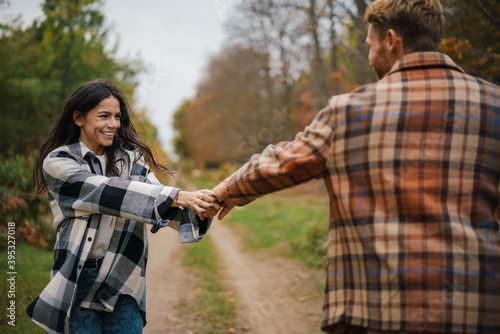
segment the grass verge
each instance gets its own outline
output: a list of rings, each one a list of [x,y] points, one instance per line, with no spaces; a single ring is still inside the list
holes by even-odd
[[[16,251],[15,268],[17,273],[15,276],[15,298],[9,298],[10,284],[6,283],[7,275],[7,251],[2,251],[2,255],[0,258],[0,267],[4,269],[2,275],[2,283],[0,286],[0,308],[3,312],[0,318],[0,332],[33,334],[46,332],[32,322],[30,318],[26,315],[25,309],[39,294],[48,283],[50,278],[50,270],[53,264],[53,253],[50,251],[37,249],[25,244],[16,244]],[[8,325],[7,308],[10,304],[10,300],[15,300],[16,312],[15,327]]]
[[[325,195],[306,195],[291,193],[277,193],[256,201],[244,207],[234,209],[231,214],[225,222],[231,224],[241,226],[248,232],[243,234],[244,241],[249,248],[256,249],[272,249],[284,256],[299,259],[305,263],[309,268],[323,267],[327,262],[328,207]]]
[[[194,301],[188,303],[184,302],[180,306],[201,320],[209,328],[205,328],[203,332],[207,334],[229,331],[236,325],[234,323],[236,315],[234,300],[231,296],[231,291],[226,290],[222,283],[223,279],[219,260],[213,244],[209,236],[198,243],[187,245],[186,259],[190,273],[198,278]]]

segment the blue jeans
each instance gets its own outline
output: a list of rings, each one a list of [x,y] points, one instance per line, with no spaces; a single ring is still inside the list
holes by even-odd
[[[123,295],[119,297],[113,312],[98,311],[81,308],[80,305],[90,290],[96,279],[99,270],[92,268],[84,268],[79,278],[76,299],[70,315],[70,333],[73,334],[123,334],[131,334],[142,333],[143,329],[143,319],[139,308],[135,300],[131,296]]]

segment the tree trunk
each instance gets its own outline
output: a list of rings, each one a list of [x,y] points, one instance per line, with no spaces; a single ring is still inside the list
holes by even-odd
[[[360,85],[366,84],[367,74],[367,59],[368,55],[365,46],[367,33],[366,30],[366,25],[364,19],[364,14],[366,10],[367,5],[365,0],[354,0],[357,8],[357,15],[355,19],[356,35],[356,50],[357,50],[355,58],[356,70],[356,82]]]
[[[318,95],[321,101],[321,104],[324,105],[329,97],[329,93],[326,80],[326,71],[324,63],[323,58],[321,47],[318,34],[318,16],[316,12],[316,0],[310,0],[309,5],[309,19],[311,24],[310,28],[314,46],[314,70],[317,82],[318,90]]]
[[[337,45],[336,38],[335,22],[334,5],[334,0],[329,0],[328,3],[329,8],[330,32],[330,44],[331,42],[330,48],[331,58],[330,69],[332,74],[336,74],[338,71]],[[339,80],[336,76],[333,81],[333,93],[336,95],[340,94],[340,89]]]

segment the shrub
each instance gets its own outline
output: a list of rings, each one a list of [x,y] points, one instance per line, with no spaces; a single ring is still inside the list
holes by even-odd
[[[322,224],[315,222],[307,230],[303,238],[291,241],[290,243],[292,247],[292,252],[298,256],[304,257],[304,261],[308,267],[321,267],[325,265],[327,258],[328,245],[327,236],[325,232],[324,224]]]
[[[7,238],[7,222],[16,222],[16,241],[21,242],[25,242],[40,248],[47,249],[52,249],[55,239],[55,234],[50,225],[51,216],[49,210],[49,203],[47,195],[39,197],[30,197],[32,181],[32,167],[36,157],[36,152],[32,151],[28,156],[8,154],[2,158],[2,164],[0,164],[0,214],[2,218],[0,222],[0,247],[5,247],[8,243],[3,241]]]

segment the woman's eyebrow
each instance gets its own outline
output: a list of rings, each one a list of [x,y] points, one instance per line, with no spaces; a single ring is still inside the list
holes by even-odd
[[[101,114],[112,115],[112,112],[107,111],[103,110],[104,111],[98,111],[98,114]],[[116,115],[121,115],[121,112],[117,112],[119,113],[116,113]]]

